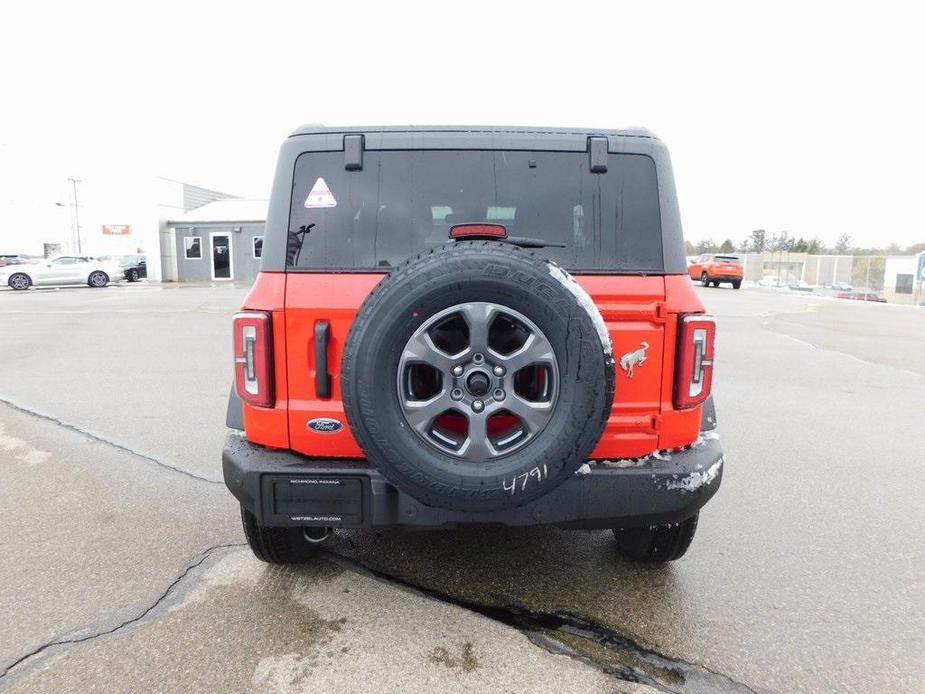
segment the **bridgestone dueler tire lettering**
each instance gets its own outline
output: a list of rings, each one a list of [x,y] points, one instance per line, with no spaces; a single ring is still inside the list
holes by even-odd
[[[427,505],[458,511],[487,512],[519,507],[548,493],[568,479],[585,462],[602,435],[612,404],[614,389],[614,365],[609,342],[597,329],[603,323],[592,302],[579,303],[573,279],[537,254],[509,244],[485,241],[468,241],[449,245],[415,257],[398,267],[377,285],[360,309],[349,332],[341,367],[341,384],[346,415],[354,435],[369,460],[397,487]],[[558,400],[547,426],[531,441],[507,455],[484,462],[465,461],[436,449],[411,430],[403,415],[396,388],[396,375],[401,353],[411,335],[424,321],[443,309],[465,302],[494,302],[519,312],[539,326],[552,345],[558,362],[559,380]]]

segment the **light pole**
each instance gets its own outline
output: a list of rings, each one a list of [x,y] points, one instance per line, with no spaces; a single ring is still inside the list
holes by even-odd
[[[75,231],[76,232],[77,252],[78,255],[82,255],[82,248],[80,227],[79,218],[79,209],[77,187],[77,183],[81,182],[81,179],[68,178],[73,187]]]
[[[70,234],[69,242],[62,245],[67,247],[72,253],[75,246],[73,217],[68,213],[67,217]],[[66,212],[69,205],[62,202],[54,202],[55,206],[60,208]]]

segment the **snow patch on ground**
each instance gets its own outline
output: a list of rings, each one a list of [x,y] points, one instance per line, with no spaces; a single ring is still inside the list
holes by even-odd
[[[606,355],[612,359],[613,349],[608,329],[596,305],[593,300],[583,287],[575,280],[573,276],[554,263],[549,260],[548,265],[551,276],[570,292],[574,295],[591,320],[598,334]]]
[[[575,475],[580,476],[587,475],[591,473],[591,469],[589,463],[584,463],[576,470]]]
[[[696,471],[676,481],[669,481],[667,484],[667,489],[679,489],[685,491],[695,491],[701,487],[710,484],[718,475],[724,463],[724,457],[722,457],[706,470],[702,471]]]

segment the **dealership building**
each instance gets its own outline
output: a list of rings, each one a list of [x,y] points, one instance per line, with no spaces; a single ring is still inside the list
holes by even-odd
[[[164,281],[191,282],[221,280],[252,281],[259,270],[268,202],[264,200],[223,199],[214,201],[167,220],[161,233],[160,246],[162,277]]]
[[[177,279],[177,272],[169,246],[173,235],[167,223],[173,220],[183,220],[184,216],[217,201],[236,200],[236,196],[178,180],[153,176],[110,173],[75,182],[57,202],[49,202],[41,209],[22,205],[22,209],[13,209],[6,219],[13,219],[24,232],[16,235],[17,245],[6,244],[0,251],[40,256],[62,252],[69,254],[97,256],[131,254],[145,254],[147,259],[147,272],[150,280]],[[203,240],[207,245],[210,239],[207,233]]]
[[[142,254],[146,256],[148,280],[156,282],[204,282],[228,280],[253,281],[259,270],[267,208],[267,200],[247,200],[231,194],[164,177],[129,175],[122,177],[103,175],[81,181],[55,209],[60,210],[60,220],[34,235],[41,243],[13,248],[14,252],[35,255],[62,253],[92,256]]]
[[[884,277],[884,296],[890,303],[925,304],[925,251],[914,256],[891,256],[886,258]]]
[[[145,254],[148,281],[206,282],[228,280],[252,281],[258,273],[268,201],[249,199],[171,178],[143,175],[106,173],[76,181],[57,202],[46,205],[60,217],[45,217],[53,223],[38,224],[35,232],[19,235],[28,242],[0,250],[38,256],[60,253],[94,256]],[[24,209],[16,213],[27,224],[30,210]]]

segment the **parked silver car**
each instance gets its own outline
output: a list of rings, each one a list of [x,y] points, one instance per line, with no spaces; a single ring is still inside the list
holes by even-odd
[[[123,277],[123,271],[118,262],[112,261],[104,261],[88,256],[73,256],[63,255],[44,261],[0,267],[0,286],[5,285],[17,290],[24,290],[34,286],[65,285],[87,284],[92,287],[103,287],[112,282],[120,281]]]

